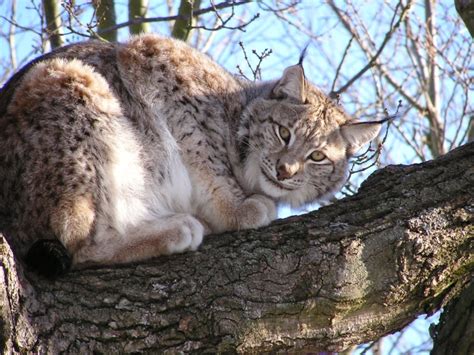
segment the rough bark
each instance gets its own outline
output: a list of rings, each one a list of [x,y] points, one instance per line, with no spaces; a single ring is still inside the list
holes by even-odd
[[[458,295],[472,278],[474,270],[474,142],[433,161],[411,166],[390,166],[375,173],[363,184],[358,194],[312,213],[275,222],[267,228],[210,236],[197,252],[158,258],[150,262],[133,265],[75,271],[53,283],[24,271],[4,240],[0,243],[0,289],[2,341],[5,352],[66,352],[70,353],[161,352],[237,352],[338,351],[400,329],[420,314],[433,312]]]
[[[432,353],[434,355],[463,354],[474,354],[474,281],[473,279],[467,288],[463,291],[459,297],[455,299],[447,306],[443,312],[439,323],[434,329],[434,345]]]

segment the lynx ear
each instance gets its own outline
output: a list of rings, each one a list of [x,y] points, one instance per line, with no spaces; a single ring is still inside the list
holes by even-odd
[[[304,103],[306,99],[305,92],[305,79],[303,67],[299,64],[288,67],[285,70],[281,78],[273,89],[272,92],[272,96],[276,98],[284,98],[289,97],[295,99],[300,102]]]
[[[375,138],[379,133],[382,126],[382,122],[359,122],[355,123],[351,123],[341,126],[341,133],[348,143],[348,153],[351,155],[355,154],[361,147]]]

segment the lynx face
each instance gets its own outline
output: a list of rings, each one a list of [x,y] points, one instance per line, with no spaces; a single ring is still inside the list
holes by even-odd
[[[375,137],[379,133],[380,125],[354,123],[338,105],[305,80],[301,67],[296,66],[288,68],[273,90],[271,98],[257,100],[247,109],[249,131],[241,130],[241,138],[248,147],[248,154],[245,163],[245,178],[252,188],[276,200],[297,206],[329,197],[341,187],[347,177],[348,159],[359,147]]]
[[[264,121],[255,134],[250,136],[249,145],[253,148],[246,165],[248,177],[253,174],[256,185],[265,194],[275,199],[290,203],[295,206],[311,201],[319,199],[338,189],[346,178],[347,160],[345,152],[346,147],[340,136],[338,128],[332,127],[324,129],[317,120],[316,113],[309,107],[281,103],[274,105],[273,109],[264,116]]]

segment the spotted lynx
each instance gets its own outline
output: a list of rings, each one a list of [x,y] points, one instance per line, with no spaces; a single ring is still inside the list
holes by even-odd
[[[0,212],[8,230],[21,231],[12,234],[11,241],[34,270],[54,277],[70,268],[94,264],[111,264],[138,261],[160,255],[196,250],[206,234],[265,226],[275,219],[278,202],[298,206],[327,197],[339,189],[346,179],[349,157],[378,134],[381,123],[359,123],[349,118],[340,107],[307,81],[301,64],[288,67],[279,80],[255,83],[242,80],[230,74],[210,59],[182,42],[154,35],[141,35],[121,44],[87,42],[64,47],[39,59],[12,78],[3,90],[0,109]]]

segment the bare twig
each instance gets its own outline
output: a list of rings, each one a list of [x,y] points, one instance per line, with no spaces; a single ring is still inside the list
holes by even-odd
[[[69,29],[70,33],[78,35],[82,37],[98,39],[104,41],[108,41],[107,39],[99,35],[96,30],[98,26],[96,19],[97,17],[96,10],[95,6],[89,21],[87,22],[82,21],[79,17],[81,13],[81,5],[76,5],[73,0],[66,1],[68,2],[63,2],[62,4],[68,17],[68,23],[65,28]],[[85,33],[80,31],[76,30],[74,24],[85,31]]]
[[[212,27],[208,27],[203,25],[197,26],[192,26],[193,29],[202,29],[208,31],[217,31],[223,29],[233,30],[237,30],[245,32],[245,27],[253,22],[260,17],[259,13],[255,14],[250,20],[243,22],[235,26],[229,26],[228,24],[231,19],[235,16],[235,12],[234,7],[231,7],[231,13],[228,17],[224,19],[219,13],[216,8],[215,12],[217,20],[221,24],[217,24]]]
[[[377,60],[381,54],[386,45],[392,37],[393,33],[397,30],[404,19],[408,14],[412,5],[413,1],[408,1],[407,5],[403,6],[401,2],[398,3],[391,22],[390,27],[377,51],[374,55],[364,67],[357,73],[345,84],[340,88],[332,93],[332,95],[339,94],[345,91],[356,81],[368,70],[375,65]],[[350,27],[350,26],[335,4],[333,0],[329,0],[328,3],[335,13],[346,26],[346,27]],[[398,8],[401,8],[401,12],[397,22],[394,23],[396,17],[398,12]]]
[[[178,14],[173,16],[154,17],[144,18],[139,18],[131,20],[106,28],[99,32],[99,34],[120,29],[131,25],[143,23],[154,22],[166,22],[184,18]],[[215,12],[216,10],[243,5],[252,2],[252,0],[248,0],[232,1],[227,0],[215,5],[204,8],[193,12],[193,16],[197,16],[211,12]]]
[[[344,62],[346,58],[353,40],[355,36],[352,36],[347,45],[345,49],[342,57],[337,68],[336,67],[336,72],[331,88],[330,93],[332,94],[331,96],[335,98],[339,98],[341,96],[340,95],[334,92],[341,69]]]
[[[390,126],[393,119],[399,117],[399,111],[402,106],[402,102],[403,101],[399,100],[396,112],[392,115],[389,114],[388,109],[384,108],[384,115],[385,117],[381,120],[370,121],[383,123],[387,122],[387,127],[381,140],[374,149],[373,144],[374,143],[370,143],[366,151],[359,155],[355,157],[352,161],[352,163],[346,183],[344,187],[346,191],[342,191],[343,195],[351,195],[355,193],[355,190],[351,187],[353,186],[350,182],[351,177],[356,174],[366,171],[378,164],[381,155],[382,149],[387,139]],[[356,169],[356,166],[361,167]],[[370,163],[367,165],[365,164]]]
[[[272,52],[272,50],[267,48],[263,50],[261,54],[258,54],[256,50],[252,50],[252,54],[256,56],[258,60],[257,64],[254,68],[250,62],[249,58],[248,58],[246,50],[242,42],[239,42],[239,45],[244,55],[244,58],[248,67],[251,71],[253,76],[253,81],[260,80],[261,80],[261,64],[265,58],[269,56]],[[241,75],[245,78],[249,80],[250,80],[244,73],[242,69],[238,64],[237,68],[240,74]]]

